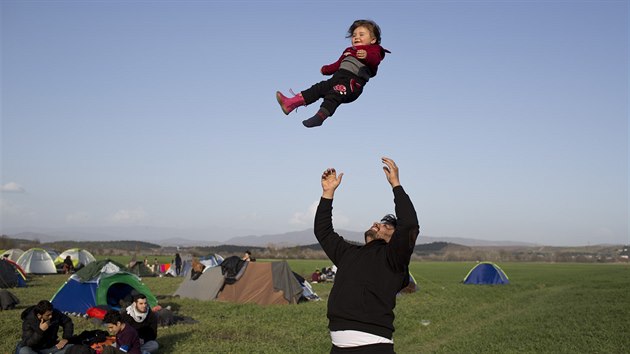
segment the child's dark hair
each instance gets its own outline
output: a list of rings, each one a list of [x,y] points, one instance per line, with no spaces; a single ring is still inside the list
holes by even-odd
[[[103,323],[116,325],[119,322],[123,322],[121,313],[117,311],[113,310],[109,310],[105,315],[103,321]]]
[[[381,44],[381,33],[380,28],[375,22],[371,20],[361,19],[362,20],[357,20],[353,22],[348,31],[347,38],[351,38],[353,33],[356,28],[362,26],[367,28],[371,32],[373,36],[376,40],[376,44]]]

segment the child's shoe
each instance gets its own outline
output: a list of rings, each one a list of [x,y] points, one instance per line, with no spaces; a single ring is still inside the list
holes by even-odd
[[[306,105],[303,96],[299,93],[291,98],[285,97],[281,92],[277,91],[276,96],[277,100],[280,105],[283,112],[287,115],[291,112],[298,107]]]
[[[328,116],[325,112],[320,109],[314,116],[302,122],[305,127],[310,128],[321,126],[326,118],[328,118]]]

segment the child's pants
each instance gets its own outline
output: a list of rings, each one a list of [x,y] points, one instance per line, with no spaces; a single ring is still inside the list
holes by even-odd
[[[349,103],[355,101],[361,94],[366,83],[365,80],[346,70],[339,70],[329,79],[315,84],[308,89],[301,92],[306,105],[313,103],[321,98],[325,99],[319,108],[326,110],[331,117],[339,105],[343,103]]]

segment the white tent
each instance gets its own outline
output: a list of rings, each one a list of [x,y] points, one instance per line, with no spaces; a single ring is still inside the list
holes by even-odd
[[[55,274],[57,273],[54,262],[46,250],[39,248],[33,248],[28,250],[21,255],[16,263],[21,266],[23,270],[27,273],[32,274]]]
[[[0,255],[0,258],[4,258],[5,257],[14,262],[16,262],[19,258],[19,257],[25,252],[19,249],[8,249],[10,250],[3,251],[2,255]]]
[[[73,263],[73,266],[77,269],[82,267],[88,264],[96,261],[95,257],[88,251],[84,249],[77,248],[73,248],[67,250],[63,252],[55,259],[54,263],[57,265],[63,263],[66,257],[70,256]]]

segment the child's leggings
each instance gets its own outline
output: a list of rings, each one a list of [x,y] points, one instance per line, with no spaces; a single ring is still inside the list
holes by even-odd
[[[307,106],[323,97],[324,100],[320,107],[326,110],[329,116],[332,116],[339,105],[343,103],[349,103],[355,101],[361,94],[366,83],[365,80],[346,70],[339,70],[329,79],[315,84],[308,89],[301,92]]]

